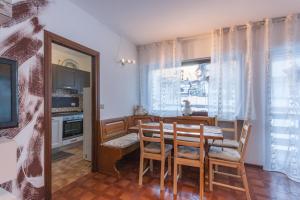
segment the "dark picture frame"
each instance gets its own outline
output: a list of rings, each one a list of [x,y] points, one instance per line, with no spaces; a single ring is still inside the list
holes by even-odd
[[[10,76],[11,84],[11,120],[6,122],[0,122],[0,129],[10,128],[17,127],[18,125],[19,114],[18,111],[18,65],[17,61],[6,58],[0,57],[0,64],[5,64],[10,66],[10,72],[11,78]],[[0,102],[0,106],[1,108],[1,104]]]

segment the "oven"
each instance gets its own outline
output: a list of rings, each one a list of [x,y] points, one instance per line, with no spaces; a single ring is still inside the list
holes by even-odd
[[[70,115],[72,116],[67,116],[63,117],[63,140],[66,140],[82,136],[83,134],[83,116],[81,115]]]

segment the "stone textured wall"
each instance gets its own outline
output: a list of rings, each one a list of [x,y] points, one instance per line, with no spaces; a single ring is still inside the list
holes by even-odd
[[[0,56],[17,60],[19,66],[18,70],[19,110],[19,126],[16,128],[0,130],[0,135],[15,139],[18,145],[17,158],[18,158],[17,167],[17,179],[1,185],[2,187],[16,195],[18,199],[29,199],[33,200],[44,199],[44,89],[43,74],[44,70],[43,63],[43,31],[44,25],[39,23],[39,15],[45,8],[48,4],[48,0],[29,0],[25,1],[18,1],[13,6],[13,18],[8,22],[0,26]]]

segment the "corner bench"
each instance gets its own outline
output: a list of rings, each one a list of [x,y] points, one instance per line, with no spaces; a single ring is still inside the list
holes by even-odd
[[[117,118],[106,120],[101,121],[101,135],[100,139],[99,158],[99,172],[115,176],[120,177],[120,173],[116,166],[117,162],[124,156],[130,153],[139,148],[139,141],[137,133],[128,133],[128,120],[125,116],[124,118]]]

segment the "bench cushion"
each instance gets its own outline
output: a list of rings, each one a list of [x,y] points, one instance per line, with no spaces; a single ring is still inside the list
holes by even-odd
[[[161,144],[157,142],[152,142],[148,144],[144,147],[144,151],[148,153],[153,153],[160,154],[161,152]],[[172,150],[173,146],[169,144],[165,144],[165,152],[166,154]]]
[[[111,147],[116,148],[126,148],[140,141],[137,134],[135,133],[131,133],[126,135],[125,135],[121,137],[108,141],[104,143],[103,142],[103,146]]]
[[[212,158],[224,160],[237,162],[240,161],[241,157],[239,151],[235,149],[227,148],[217,147],[211,146],[208,154],[209,158]]]

